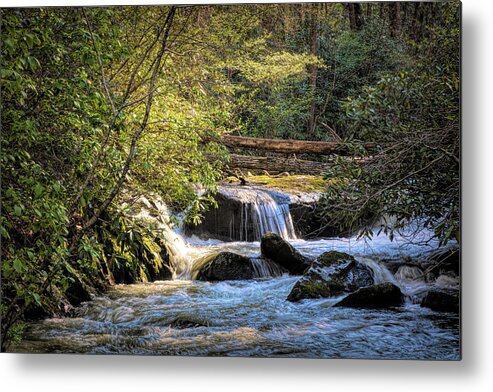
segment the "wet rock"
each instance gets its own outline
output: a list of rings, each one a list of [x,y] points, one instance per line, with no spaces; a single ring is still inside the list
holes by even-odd
[[[316,201],[312,202],[295,202],[290,204],[289,208],[296,234],[299,238],[311,239],[318,238],[330,238],[340,236],[348,236],[349,233],[341,231],[338,226],[333,225],[329,225],[323,222],[320,217],[321,215]]]
[[[303,276],[295,285],[288,296],[288,300],[294,302],[309,298],[319,298],[336,296],[354,291],[361,287],[368,286],[374,284],[373,273],[369,267],[356,261],[353,256],[345,253],[335,251],[331,251],[323,254],[316,259],[308,270]]]
[[[311,266],[311,260],[300,253],[290,244],[278,235],[273,233],[266,233],[261,240],[261,255],[275,262],[286,269],[291,274],[297,275],[302,274]]]
[[[361,288],[350,294],[333,306],[340,307],[363,308],[373,309],[371,308],[383,308],[396,307],[402,305],[404,301],[404,297],[400,289],[395,285],[391,283],[382,283],[384,284],[379,284]]]
[[[204,322],[200,320],[196,320],[188,318],[177,318],[170,323],[169,326],[174,329],[184,329],[195,328],[204,327],[208,327],[211,325],[207,322]]]
[[[239,227],[242,218],[243,206],[241,201],[227,196],[221,193],[216,193],[214,197],[217,203],[217,208],[211,208],[206,211],[200,224],[196,225],[189,224],[185,228],[186,235],[196,235],[203,239],[215,238],[224,241],[246,240],[240,237],[241,234],[246,235],[251,241],[254,235],[253,227],[247,227],[242,234]]]
[[[459,294],[458,290],[437,290],[435,289],[428,292],[421,302],[421,307],[426,307],[432,310],[436,311],[451,312],[458,313],[460,305]]]
[[[230,252],[221,252],[216,256],[200,270],[197,276],[197,280],[210,281],[238,280],[253,279],[256,275],[253,266],[249,258],[247,257]]]
[[[156,237],[154,241],[158,245],[157,254],[160,257],[156,257],[154,265],[148,267],[150,278],[151,281],[162,280],[172,280],[172,269],[170,261],[170,256],[164,240],[160,237]]]

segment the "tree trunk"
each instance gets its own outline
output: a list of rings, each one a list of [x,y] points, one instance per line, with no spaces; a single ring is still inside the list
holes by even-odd
[[[345,5],[348,12],[348,14],[350,25],[350,29],[353,31],[360,31],[363,25],[361,4],[357,3],[349,3]]]
[[[305,160],[295,159],[292,157],[270,157],[246,156],[234,154],[230,154],[230,158],[231,160],[228,166],[230,170],[239,169],[254,171],[267,171],[271,173],[289,172],[299,174],[311,174],[316,175],[324,173],[330,168],[331,164],[321,162]]]
[[[237,169],[258,172],[266,171],[270,173],[277,173],[288,172],[294,174],[319,175],[328,171],[334,164],[330,162],[323,162],[297,159],[293,157],[278,157],[246,156],[234,154],[230,154],[230,162],[228,165],[229,170],[233,170]],[[378,158],[378,157],[362,158],[358,159],[350,158],[354,163],[364,165]]]
[[[392,13],[391,11],[392,18],[391,22],[392,26],[391,33],[393,37],[397,37],[399,35],[401,27],[401,7],[400,3],[396,1],[392,5]]]
[[[362,11],[361,4],[357,3],[353,3],[354,7],[355,19],[356,26],[356,30],[361,30],[362,26],[363,28],[363,24]]]
[[[347,4],[346,5],[346,9],[348,13],[348,17],[350,26],[350,30],[354,31],[355,29],[356,31],[356,24],[355,20],[354,5],[351,3]]]
[[[307,141],[297,140],[275,139],[266,139],[225,135],[218,142],[229,148],[237,148],[249,150],[255,150],[268,151],[280,153],[299,154],[330,155],[334,154],[343,155],[348,155],[349,151],[342,143],[336,142]],[[377,144],[371,143],[365,143],[364,147],[369,150],[375,150]]]
[[[424,21],[424,12],[423,7],[424,9],[423,3],[419,2],[415,4],[415,10],[413,20],[413,25],[412,29],[414,37],[413,37],[416,42],[420,42],[422,36]]]
[[[308,122],[307,126],[309,135],[313,136],[315,132],[315,122],[316,100],[316,88],[317,68],[316,64],[310,64],[310,90],[311,98],[309,114]],[[312,8],[310,26],[310,53],[316,57],[318,52],[317,47],[317,41],[318,19],[318,4],[313,4]]]

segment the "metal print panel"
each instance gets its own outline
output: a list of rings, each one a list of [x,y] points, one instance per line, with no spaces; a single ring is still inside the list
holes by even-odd
[[[421,2],[351,3],[12,8],[1,8],[2,202],[1,223],[2,249],[2,352],[210,356],[460,360],[460,2]]]

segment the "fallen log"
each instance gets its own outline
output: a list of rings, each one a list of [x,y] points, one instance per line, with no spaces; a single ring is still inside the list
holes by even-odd
[[[270,172],[286,172],[300,174],[321,174],[327,171],[331,165],[330,163],[296,159],[292,157],[272,157],[246,156],[234,154],[230,154],[230,162],[228,165],[230,170],[239,169],[258,171],[268,170]]]
[[[268,139],[245,137],[224,135],[218,142],[229,148],[237,148],[249,150],[258,150],[276,152],[280,153],[299,154],[332,155],[332,154],[345,155],[349,155],[349,150],[343,143],[337,142],[306,141],[298,140],[276,139]],[[362,145],[369,150],[374,150],[378,146],[373,143],[366,143]]]

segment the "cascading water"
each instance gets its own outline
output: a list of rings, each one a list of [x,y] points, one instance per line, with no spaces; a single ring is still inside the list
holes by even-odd
[[[241,215],[239,225],[240,229],[239,231],[240,241],[259,241],[263,235],[269,232],[275,233],[285,239],[296,239],[294,227],[289,209],[289,204],[285,202],[281,203],[273,197],[273,195],[265,191],[253,190],[248,190],[238,193],[242,206]],[[234,219],[231,222],[231,231],[234,232]]]
[[[286,271],[276,263],[269,260],[255,257],[250,259],[257,278],[266,278],[279,277],[283,275]]]
[[[141,195],[133,204],[133,218],[147,223],[160,233],[166,244],[169,254],[174,279],[181,279],[188,280],[194,278],[199,269],[221,250],[221,246],[213,246],[209,245],[195,246],[188,242],[177,229],[173,229],[174,225],[167,207],[157,196],[153,197],[152,201]],[[243,207],[240,222],[240,241],[247,242],[250,237],[249,232],[253,228],[254,238],[259,240],[266,232],[274,232],[287,239],[295,239],[294,228],[286,199],[278,201],[268,192],[247,189],[235,192],[236,199],[241,201]],[[251,258],[252,265],[258,278],[281,276],[284,271],[274,263],[261,259]]]
[[[217,193],[218,208],[207,211],[203,221],[199,226],[188,227],[190,234],[195,234],[202,238],[216,238],[225,241],[242,241],[246,242],[259,241],[266,232],[273,232],[285,239],[296,239],[295,231],[289,208],[290,199],[288,195],[275,191],[249,187],[234,187],[222,186]]]
[[[17,351],[48,352],[116,353],[165,355],[278,356],[325,358],[341,358],[458,359],[460,354],[458,316],[434,312],[414,304],[412,300],[426,283],[419,279],[418,272],[412,268],[398,268],[395,275],[382,263],[382,259],[400,262],[406,257],[415,257],[424,251],[423,247],[408,244],[397,236],[394,242],[376,234],[370,242],[355,238],[312,240],[289,239],[290,244],[306,256],[314,258],[327,251],[336,250],[349,253],[372,269],[376,283],[393,282],[411,299],[400,310],[356,309],[332,307],[338,298],[315,299],[293,303],[285,300],[299,277],[287,275],[276,263],[260,258],[260,242],[225,242],[211,239],[185,238],[172,228],[168,211],[163,203],[141,198],[141,210],[134,213],[135,219],[146,220],[162,234],[168,246],[175,280],[115,287],[106,295],[84,304],[76,310],[76,318],[50,319],[32,324]],[[246,206],[240,222],[248,227],[247,221],[259,226],[254,238],[248,229],[244,229],[243,239],[257,238],[266,231],[274,231],[286,238],[295,237],[286,204],[265,193],[242,191],[242,206]],[[272,278],[211,283],[191,280],[198,269],[220,251],[228,251],[250,257],[256,276]]]
[[[155,230],[157,235],[161,235],[165,242],[169,254],[173,275],[173,279],[190,279],[194,264],[205,257],[209,256],[210,252],[199,249],[187,243],[183,236],[173,229],[173,225],[169,211],[166,205],[155,195],[151,201],[144,196],[140,196],[137,200],[133,201],[131,208],[125,203],[122,208],[129,209],[128,213],[136,220],[147,223]]]

